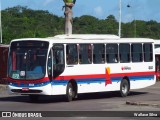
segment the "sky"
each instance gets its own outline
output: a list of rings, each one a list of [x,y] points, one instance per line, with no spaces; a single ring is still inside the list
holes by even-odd
[[[142,20],[147,21],[154,20],[158,22],[160,22],[160,0],[122,0],[122,22],[129,22],[133,20]],[[76,3],[74,7],[73,8],[73,17],[79,17],[83,15],[90,15],[94,16],[99,19],[105,19],[110,15],[114,15],[118,21],[119,19],[119,1],[121,0],[76,0]],[[64,4],[63,0],[0,0],[1,4],[1,9],[3,10],[9,7],[13,7],[18,5],[25,6],[34,10],[46,10],[53,14],[60,16],[64,16],[64,11],[62,11],[62,7]],[[130,5],[130,7],[127,7],[127,5]]]

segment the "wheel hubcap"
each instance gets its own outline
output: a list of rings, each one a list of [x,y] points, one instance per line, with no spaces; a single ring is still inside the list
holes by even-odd
[[[72,96],[73,92],[72,94],[72,88],[69,88],[69,96]]]
[[[122,91],[123,93],[127,93],[127,88],[128,90],[127,85],[123,85],[122,87]]]

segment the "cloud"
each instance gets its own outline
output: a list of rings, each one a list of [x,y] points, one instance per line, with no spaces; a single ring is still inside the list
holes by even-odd
[[[94,8],[94,12],[96,15],[97,16],[102,16],[103,14],[103,10],[101,6],[98,6]]]
[[[45,0],[43,4],[45,6],[55,1],[56,0]]]

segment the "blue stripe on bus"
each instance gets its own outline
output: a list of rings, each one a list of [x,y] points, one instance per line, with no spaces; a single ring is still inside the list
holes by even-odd
[[[86,84],[97,83],[104,82],[102,83],[106,82],[106,78],[93,78],[95,79],[92,78],[90,79],[78,79],[76,80],[77,84]],[[154,79],[154,75],[151,75],[147,76],[142,76],[138,77],[140,76],[135,76],[129,77],[130,81],[134,81],[145,80],[143,81],[148,80],[153,80]],[[66,80],[62,80],[64,81],[60,80],[58,80],[54,81],[53,79],[52,84],[53,85],[65,85],[69,82]],[[112,77],[111,80],[113,82],[118,82],[122,80],[122,77]]]
[[[51,83],[49,82],[41,82],[43,83],[38,83],[34,84],[36,83],[32,84],[33,83],[29,84],[31,83],[25,84],[21,83],[20,85],[16,83],[14,83],[8,84],[11,86],[24,88],[28,88],[39,87],[45,86]]]
[[[49,84],[54,85],[67,85],[68,81],[69,80],[52,80],[52,82],[48,82],[47,80],[47,82],[32,84],[20,84],[20,85],[16,83],[9,84],[10,86],[21,87],[23,88],[28,87],[26,88],[40,87],[45,86]],[[96,78],[92,79],[94,78],[91,78],[87,79],[78,79],[76,80],[77,84],[87,84],[98,83],[102,83],[106,82],[106,78]],[[148,76],[133,76],[129,77],[130,81],[134,81],[145,80],[143,81],[148,80],[152,80],[154,79],[154,75],[150,75]],[[114,82],[119,82],[121,81],[123,77],[111,77],[111,81]]]

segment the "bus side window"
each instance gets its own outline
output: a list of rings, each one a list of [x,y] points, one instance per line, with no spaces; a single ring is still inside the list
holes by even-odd
[[[78,57],[77,44],[68,44],[66,47],[66,60],[68,65],[75,64],[79,63],[78,62]]]
[[[79,47],[80,47],[79,50],[79,60],[80,64],[91,64],[92,62],[92,49],[91,44],[80,44]]]
[[[143,44],[144,58],[145,63],[146,62],[150,62],[153,61],[153,57],[152,44],[150,43],[147,43]]]
[[[136,43],[131,45],[131,50],[132,62],[142,62],[142,56],[143,58],[142,53],[142,44],[140,43]]]
[[[119,61],[118,58],[118,44],[107,44],[106,47],[106,57],[107,63],[117,63]]]
[[[120,62],[123,63],[129,63],[130,61],[130,44],[126,43],[121,43],[120,45],[119,43],[119,48]]]
[[[97,64],[104,63],[105,63],[105,56],[104,58],[105,50],[105,45],[103,44],[94,44],[93,47],[93,63]]]

